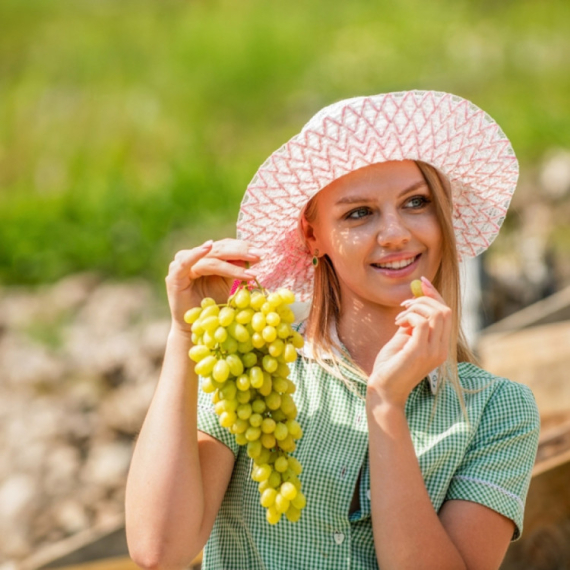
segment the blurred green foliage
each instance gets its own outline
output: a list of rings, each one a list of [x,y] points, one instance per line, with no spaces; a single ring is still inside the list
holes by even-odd
[[[211,236],[231,235],[242,193],[258,166],[323,106],[344,97],[414,88],[450,91],[472,100],[496,119],[510,138],[524,167],[535,163],[549,147],[568,145],[570,130],[568,57],[570,53],[570,3],[566,0],[379,0],[306,0],[302,2],[166,0],[81,0],[4,0],[0,5],[0,283],[50,282],[72,271],[93,269],[112,276],[144,275],[158,281],[164,276],[169,259],[177,248],[190,247]]]

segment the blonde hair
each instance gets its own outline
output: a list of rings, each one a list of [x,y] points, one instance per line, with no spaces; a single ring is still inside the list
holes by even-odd
[[[469,347],[461,327],[461,301],[459,265],[452,219],[452,199],[448,182],[432,165],[419,161],[415,161],[431,191],[433,201],[442,232],[443,239],[442,262],[432,282],[452,311],[452,331],[447,361],[439,367],[436,400],[445,381],[451,382],[458,396],[463,414],[467,417],[463,395],[464,390],[459,382],[457,362],[467,362],[476,363],[476,359]],[[332,337],[332,328],[340,317],[341,297],[340,285],[333,266],[327,255],[319,259],[319,263],[315,269],[313,298],[305,330],[306,336],[313,345],[315,357],[319,364],[347,384],[347,387],[356,393],[355,388],[342,372],[343,367],[358,373],[361,377],[368,377]],[[307,205],[303,215],[309,224],[315,221],[317,214],[317,201],[314,197]],[[333,363],[332,368],[322,357],[323,353],[329,355]],[[335,350],[344,354],[346,358],[344,362],[335,356]]]

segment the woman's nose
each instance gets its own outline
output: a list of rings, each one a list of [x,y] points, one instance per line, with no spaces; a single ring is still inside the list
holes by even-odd
[[[405,225],[400,217],[394,213],[384,215],[377,233],[377,240],[380,245],[385,246],[393,246],[405,244],[412,238],[409,230]]]

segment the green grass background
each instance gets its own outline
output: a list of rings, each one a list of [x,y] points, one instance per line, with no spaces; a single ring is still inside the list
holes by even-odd
[[[50,282],[74,271],[95,270],[112,277],[142,276],[161,282],[175,249],[192,246],[209,237],[232,235],[240,199],[250,179],[267,156],[297,131],[321,107],[343,97],[415,88],[450,91],[472,100],[496,119],[510,138],[524,169],[531,169],[549,149],[570,145],[570,75],[567,62],[570,55],[570,3],[566,0],[349,0],[262,1],[140,0],[3,0],[0,4],[0,284],[30,284]]]

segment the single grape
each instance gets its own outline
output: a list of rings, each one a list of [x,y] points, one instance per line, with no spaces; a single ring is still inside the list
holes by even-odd
[[[296,487],[290,482],[284,482],[280,488],[280,494],[287,500],[291,501],[297,496],[298,492]]]
[[[275,503],[275,499],[277,495],[277,491],[273,488],[269,487],[262,494],[260,500],[261,505],[266,508],[271,507]]]
[[[422,296],[424,295],[423,290],[422,283],[420,280],[416,279],[411,282],[410,286],[412,294],[417,298]]]
[[[224,327],[228,327],[235,318],[236,310],[230,307],[223,307],[220,311],[218,317],[220,326]]]
[[[201,315],[201,313],[203,309],[200,307],[195,307],[185,312],[184,317],[184,321],[189,324],[193,324]]]
[[[301,511],[292,505],[291,505],[287,511],[285,513],[286,518],[287,518],[290,522],[295,523],[299,521],[301,515]]]

